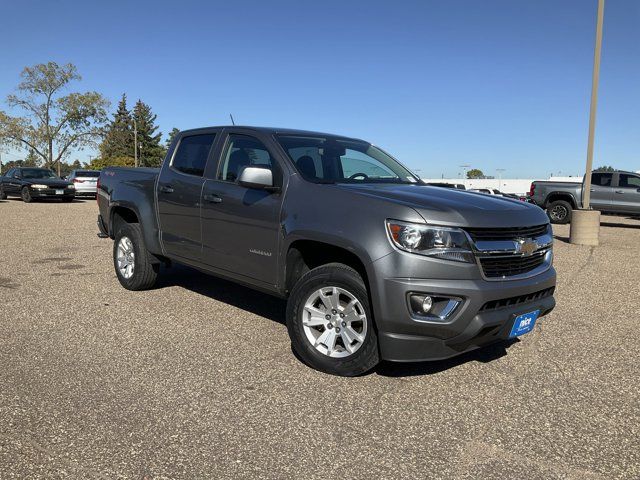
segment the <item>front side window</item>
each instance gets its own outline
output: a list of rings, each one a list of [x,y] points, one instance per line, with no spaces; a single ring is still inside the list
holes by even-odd
[[[640,188],[640,177],[638,176],[626,174],[620,174],[619,186],[626,188]]]
[[[197,176],[203,176],[208,157],[215,138],[215,134],[204,134],[200,135],[194,135],[182,137],[175,154],[171,163],[172,168],[186,174]]]
[[[611,173],[607,173],[594,172],[592,175],[592,185],[601,186],[611,186],[612,182],[613,174]]]
[[[243,168],[249,166],[263,167],[272,169],[275,163],[265,145],[257,139],[246,135],[234,134],[230,134],[226,151],[217,178],[220,180],[236,183]]]
[[[414,175],[386,153],[371,144],[358,140],[344,139],[319,136],[307,136],[279,135],[278,140],[293,162],[300,173],[306,180],[318,183],[416,183],[417,179]]]

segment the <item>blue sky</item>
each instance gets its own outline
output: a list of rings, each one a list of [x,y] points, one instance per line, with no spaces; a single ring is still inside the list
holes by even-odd
[[[467,0],[377,1],[161,2],[23,1],[0,4],[4,40],[0,55],[0,98],[13,91],[23,66],[51,60],[75,63],[84,79],[75,88],[102,92],[115,104],[123,91],[132,102],[139,97],[153,107],[162,131],[228,123],[231,111],[238,124],[303,128],[360,137],[381,146],[426,177],[457,176],[465,163],[496,176],[496,168],[505,168],[504,177],[545,177],[551,173],[580,174],[585,162],[597,0]],[[608,0],[606,5],[601,80],[594,164],[610,164],[623,169],[640,170],[640,2],[636,0]],[[86,151],[73,156],[84,160],[94,152]]]

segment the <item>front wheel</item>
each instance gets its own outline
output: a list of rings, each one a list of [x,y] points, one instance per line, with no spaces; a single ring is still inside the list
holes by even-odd
[[[333,263],[315,268],[306,273],[294,286],[287,304],[287,326],[294,350],[307,364],[318,370],[335,375],[344,376],[355,376],[368,372],[380,362],[376,334],[366,286],[361,276],[354,269],[342,264]]]
[[[550,203],[547,207],[547,213],[552,223],[557,224],[565,224],[571,222],[572,207],[570,203],[566,201],[562,200],[558,200]]]
[[[113,251],[113,261],[117,277],[121,285],[126,289],[135,291],[148,289],[153,287],[157,279],[160,265],[147,250],[145,246],[140,225],[137,223],[122,223],[115,236]]]
[[[28,187],[23,187],[21,191],[21,195],[23,202],[28,203],[30,203],[34,200],[33,199],[30,192]]]

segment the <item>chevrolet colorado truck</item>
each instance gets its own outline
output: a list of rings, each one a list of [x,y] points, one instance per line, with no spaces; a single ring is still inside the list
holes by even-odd
[[[590,205],[592,209],[611,214],[640,216],[640,174],[622,171],[613,172],[592,172]],[[529,195],[533,202],[546,210],[552,223],[565,224],[570,222],[573,209],[582,207],[582,198],[583,182],[568,182],[536,181],[532,183]]]
[[[162,265],[177,262],[287,299],[286,322],[294,351],[310,366],[328,373],[352,377],[367,372],[382,360],[415,361],[442,359],[530,332],[537,319],[553,310],[556,273],[552,265],[553,236],[547,216],[541,208],[516,200],[424,185],[413,173],[381,149],[363,140],[306,131],[232,126],[185,130],[176,136],[160,169],[107,168],[102,172],[98,189],[99,230],[113,239],[113,260],[116,276],[124,288],[136,290],[152,288]]]

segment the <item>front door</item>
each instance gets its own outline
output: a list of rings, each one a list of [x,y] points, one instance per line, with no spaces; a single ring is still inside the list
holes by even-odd
[[[619,173],[618,182],[618,186],[614,188],[613,199],[613,203],[614,211],[619,212],[623,212],[631,214],[640,215],[640,175],[636,175],[628,173]]]
[[[282,187],[283,178],[281,166],[265,143],[256,137],[232,131],[227,136],[218,167],[205,182],[203,189],[202,212],[201,216],[202,220],[203,262],[237,276],[245,277],[271,285],[276,285],[281,208],[283,197],[282,192],[247,188],[238,184],[238,178],[243,168],[252,165],[268,167],[272,169],[274,180],[274,185]]]
[[[204,172],[215,138],[215,133],[194,134],[181,137],[171,158],[166,160],[161,170],[156,189],[161,239],[165,254],[169,256],[193,260],[200,260],[201,256],[202,242],[200,220],[200,214],[201,206],[200,201],[204,180]]]
[[[591,197],[590,204],[593,209],[603,211],[610,210],[612,205],[613,187],[613,173],[603,172],[593,172],[592,176]]]

